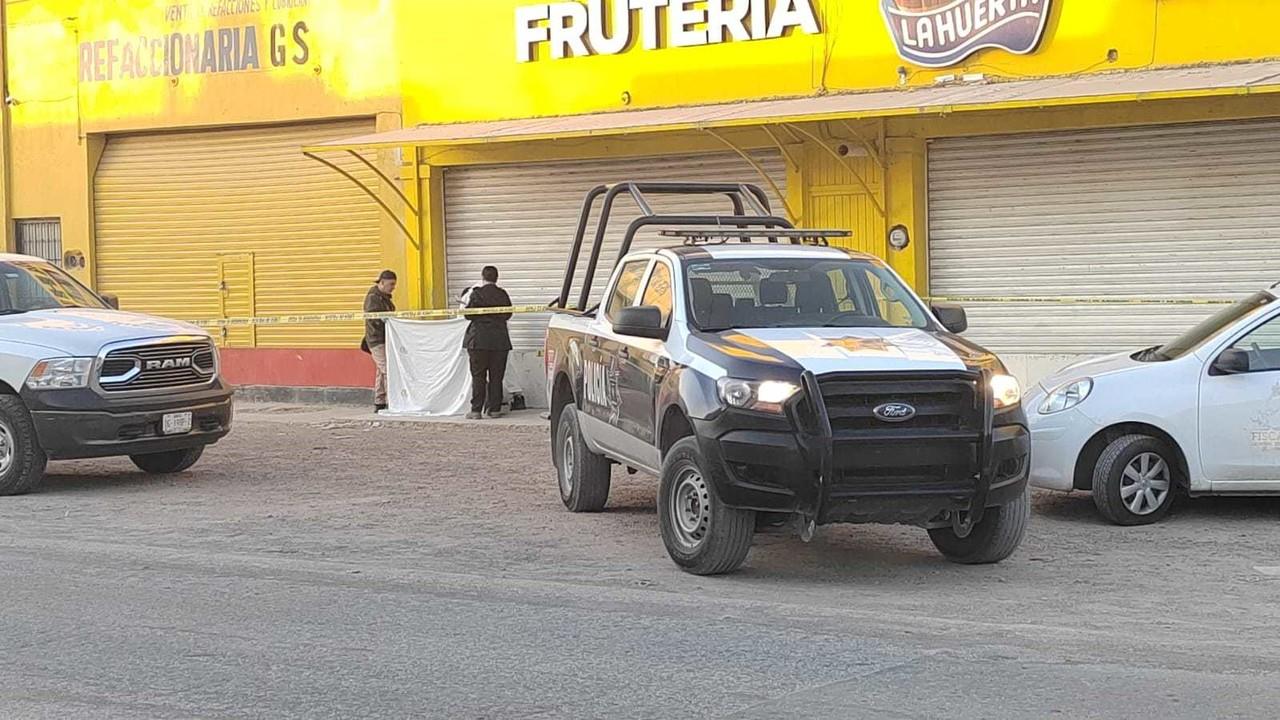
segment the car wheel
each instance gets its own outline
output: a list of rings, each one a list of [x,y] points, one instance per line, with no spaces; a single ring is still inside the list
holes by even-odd
[[[1030,519],[1030,493],[1029,489],[1013,501],[1005,505],[986,509],[980,521],[963,536],[952,526],[928,530],[930,539],[947,560],[960,564],[988,564],[997,563],[1007,558],[1020,546]]]
[[[43,477],[47,462],[47,458],[39,443],[30,414],[19,398],[6,395],[0,397],[0,495],[6,496],[23,494],[34,488]]]
[[[172,474],[184,471],[191,467],[199,460],[203,453],[204,447],[200,446],[193,448],[159,453],[129,456],[131,460],[139,469],[151,474]]]
[[[755,512],[726,507],[715,494],[715,471],[702,458],[695,438],[686,438],[674,444],[664,459],[658,499],[658,511],[661,536],[672,560],[684,570],[697,575],[712,575],[732,572],[741,566],[750,550],[755,526]]]
[[[1173,502],[1174,486],[1174,455],[1166,443],[1159,439],[1145,435],[1134,434],[1122,436],[1111,442],[1104,450],[1095,467],[1092,492],[1094,502],[1101,514],[1112,523],[1128,526],[1149,524],[1159,521],[1167,514]]]
[[[565,507],[573,512],[598,512],[604,509],[609,495],[611,480],[611,466],[608,459],[591,451],[582,437],[575,404],[568,404],[561,411],[555,438],[555,463],[558,475],[560,494]]]

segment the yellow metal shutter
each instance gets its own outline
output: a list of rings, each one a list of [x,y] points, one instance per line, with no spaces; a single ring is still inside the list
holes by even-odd
[[[344,178],[302,155],[301,146],[375,130],[372,120],[110,137],[95,179],[96,280],[99,290],[119,295],[124,309],[190,320],[254,314],[260,316],[320,312],[360,311],[364,294],[381,268],[380,215],[375,204]],[[229,345],[269,347],[356,347],[363,327],[361,322],[267,327],[233,330],[224,339]],[[352,157],[337,162],[372,187],[376,176]]]

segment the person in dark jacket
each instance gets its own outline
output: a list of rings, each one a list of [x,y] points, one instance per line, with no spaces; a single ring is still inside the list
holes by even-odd
[[[466,416],[470,419],[502,417],[503,383],[509,353],[512,347],[507,326],[511,313],[469,315],[470,324],[464,336],[464,348],[468,351],[472,383],[471,412]],[[471,288],[463,294],[463,306],[469,309],[511,307],[511,301],[507,292],[497,285],[499,274],[496,267],[487,266],[482,269],[483,284]]]
[[[387,361],[385,321],[380,319],[366,319],[365,324],[365,334],[363,344],[373,358],[376,369],[374,393],[375,412],[387,409]],[[392,270],[384,270],[366,295],[363,307],[365,313],[395,312],[392,296],[397,284],[397,276]]]

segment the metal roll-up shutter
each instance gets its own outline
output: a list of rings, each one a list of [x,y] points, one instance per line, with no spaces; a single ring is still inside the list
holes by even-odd
[[[183,319],[280,315],[321,312],[357,312],[381,265],[380,216],[377,206],[346,179],[301,154],[302,146],[374,131],[374,122],[367,120],[110,137],[94,181],[96,280],[100,290],[119,295],[122,308]],[[360,338],[361,322],[281,326],[230,330],[228,344],[273,347],[355,347]],[[371,187],[376,187],[376,175],[352,157],[340,156],[332,159]]]
[[[936,296],[1161,298],[1234,300],[1280,279],[1280,122],[1272,120],[936,140],[929,147],[930,290]],[[968,304],[972,338],[998,352],[1049,355],[1094,354],[1149,346],[1172,339],[1217,308],[1203,305]]]
[[[445,176],[446,261],[451,305],[456,305],[460,294],[479,280],[481,267],[491,264],[501,269],[500,284],[508,290],[515,304],[546,304],[559,294],[582,203],[587,192],[596,185],[629,180],[762,183],[755,168],[733,153],[694,156],[561,162],[448,169]],[[610,273],[626,227],[639,214],[630,199],[622,198],[616,203],[593,288],[597,299]],[[653,197],[653,206],[659,213],[731,211],[727,197]],[[547,315],[518,316],[510,325],[515,348],[529,350],[542,348]],[[786,170],[781,154],[769,151],[755,157],[785,193]],[[649,232],[638,236],[635,249],[672,244]],[[593,219],[577,274],[583,277],[596,218]],[[771,197],[774,215],[785,216],[781,199]]]

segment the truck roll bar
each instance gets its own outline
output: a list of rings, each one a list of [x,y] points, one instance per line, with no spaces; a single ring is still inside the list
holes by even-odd
[[[772,215],[768,196],[759,186],[740,183],[626,182],[610,185],[600,185],[590,190],[585,198],[567,264],[560,294],[549,306],[568,310],[568,302],[591,215],[597,200],[604,197],[601,213],[594,236],[577,309],[586,308],[615,201],[623,193],[629,194],[643,216],[629,226],[615,265],[628,253],[637,231],[646,226],[661,225],[708,226],[786,228],[793,227],[788,221]],[[654,211],[646,194],[665,195],[723,195],[729,197],[733,210],[732,215],[661,215]]]

